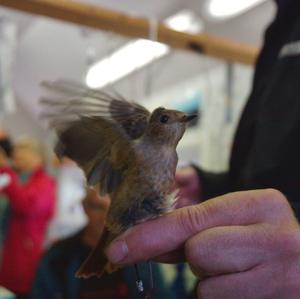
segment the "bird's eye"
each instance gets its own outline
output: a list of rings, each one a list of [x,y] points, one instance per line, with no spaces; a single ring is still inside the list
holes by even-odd
[[[169,119],[169,116],[165,115],[162,115],[160,118],[160,122],[163,123],[167,123]]]

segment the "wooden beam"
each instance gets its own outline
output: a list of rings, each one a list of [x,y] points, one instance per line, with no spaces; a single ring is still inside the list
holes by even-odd
[[[124,35],[133,38],[149,38],[150,25],[148,19],[130,16],[112,11],[98,6],[85,4],[80,2],[68,0],[0,0],[0,5],[28,13],[40,15],[97,29],[113,32],[120,35]],[[174,48],[194,51],[216,58],[232,62],[252,65],[256,60],[258,53],[258,49],[253,47],[206,34],[189,34],[175,31],[168,28],[162,24],[158,24],[157,40]]]

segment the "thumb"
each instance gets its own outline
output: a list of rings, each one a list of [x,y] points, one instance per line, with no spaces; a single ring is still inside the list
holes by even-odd
[[[189,181],[190,182],[191,177],[190,173],[189,175],[185,173],[177,172],[175,175],[175,180],[176,184],[178,184],[180,186],[188,185]]]

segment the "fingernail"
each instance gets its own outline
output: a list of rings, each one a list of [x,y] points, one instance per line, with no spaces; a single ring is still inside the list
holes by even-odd
[[[123,240],[116,240],[111,243],[106,250],[106,253],[107,257],[111,263],[116,264],[120,263],[121,262],[125,259],[128,254],[128,247],[125,241]]]

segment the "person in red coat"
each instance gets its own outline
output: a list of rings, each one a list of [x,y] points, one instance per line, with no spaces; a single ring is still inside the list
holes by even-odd
[[[43,246],[48,224],[54,212],[55,198],[55,182],[51,177],[47,175],[43,167],[43,151],[41,146],[37,141],[27,138],[16,143],[13,153],[13,161],[19,175],[6,163],[0,164],[0,193],[5,194],[9,201],[10,208],[11,212],[8,230],[4,244],[3,254],[0,269],[0,286],[3,286],[17,294],[17,298],[27,298],[27,294],[31,291],[32,284],[39,261],[43,252]]]

